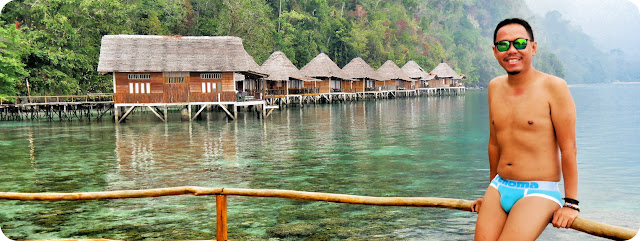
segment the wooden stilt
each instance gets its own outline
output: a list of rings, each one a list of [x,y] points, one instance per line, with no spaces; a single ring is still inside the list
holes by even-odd
[[[168,111],[168,106],[165,105],[164,108],[164,117],[165,117],[163,121],[166,123],[168,118],[167,119]]]
[[[228,239],[227,236],[227,199],[226,195],[216,195],[216,214],[217,219],[216,240],[221,241],[225,241]]]
[[[121,123],[122,121],[126,119],[126,118],[135,108],[135,106],[131,106],[131,107],[121,118],[117,120],[117,123]]]
[[[203,105],[197,113],[192,117],[191,121],[195,120],[204,109],[205,109],[210,105],[206,104],[204,105]]]
[[[225,105],[222,105],[222,104],[218,106],[231,118],[231,119],[236,120],[236,119],[233,114],[231,114],[229,110],[226,108],[229,106]]]
[[[166,113],[165,116],[163,116],[155,110],[155,109],[150,106],[147,107],[159,118],[164,122],[166,122]]]

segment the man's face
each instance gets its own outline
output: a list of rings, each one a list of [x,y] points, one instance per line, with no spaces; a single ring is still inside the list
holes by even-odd
[[[537,48],[537,43],[530,41],[530,38],[526,30],[522,25],[516,24],[508,24],[499,29],[496,35],[496,42],[505,40],[508,41],[513,41],[521,38],[529,40],[525,49],[518,50],[511,44],[508,50],[501,52],[497,50],[495,46],[493,46],[494,55],[500,64],[509,75],[516,75],[531,68],[531,59],[535,55]]]

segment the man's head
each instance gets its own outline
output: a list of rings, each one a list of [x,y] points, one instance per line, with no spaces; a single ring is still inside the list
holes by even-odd
[[[528,22],[522,19],[518,18],[508,18],[510,19],[505,19],[499,23],[496,27],[494,31],[493,40],[494,44],[496,41],[497,33],[499,29],[507,25],[512,24],[517,24],[523,26],[527,32],[529,36],[529,40],[532,42],[535,41],[533,31],[531,27]]]
[[[537,48],[537,43],[534,41],[532,27],[524,20],[516,18],[506,19],[498,24],[494,32],[494,45],[493,47],[494,55],[502,67],[506,70],[509,75],[516,75],[524,71],[531,69],[531,59],[535,55]]]

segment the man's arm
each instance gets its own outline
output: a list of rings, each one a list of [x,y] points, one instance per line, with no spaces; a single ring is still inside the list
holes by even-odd
[[[493,95],[492,94],[495,84],[495,80],[490,82],[488,88],[489,110],[489,117],[490,133],[488,145],[488,154],[490,170],[490,175],[489,182],[497,175],[497,170],[500,154],[500,150],[498,144],[494,126],[491,108],[492,99]]]
[[[553,81],[551,90],[552,100],[550,104],[551,110],[551,116],[557,140],[561,153],[561,161],[565,190],[565,196],[573,199],[577,199],[578,176],[577,169],[577,162],[576,157],[577,153],[575,128],[576,122],[576,114],[575,105],[565,80],[558,79]]]
[[[500,152],[498,147],[497,140],[493,123],[491,108],[492,98],[493,94],[495,90],[492,91],[494,88],[497,78],[489,82],[488,89],[488,96],[489,116],[490,134],[488,147],[488,151],[490,170],[490,174],[489,183],[497,174],[497,169]],[[471,212],[478,212],[482,203],[484,197],[480,197],[471,204]]]
[[[550,106],[551,110],[551,117],[557,140],[561,153],[561,163],[565,192],[565,197],[575,199],[577,199],[578,179],[576,154],[577,156],[576,135],[575,131],[576,119],[576,115],[575,104],[565,81],[555,77],[551,82],[550,90],[551,98]],[[578,215],[578,211],[565,207],[556,210],[552,222],[555,227],[569,228]]]

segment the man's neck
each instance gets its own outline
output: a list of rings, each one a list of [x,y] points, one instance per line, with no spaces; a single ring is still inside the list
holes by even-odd
[[[537,70],[536,70],[532,67],[524,71],[523,71],[517,74],[511,75],[507,75],[507,81],[510,86],[515,87],[522,87],[527,85],[531,82],[536,80],[535,75],[537,74]]]

